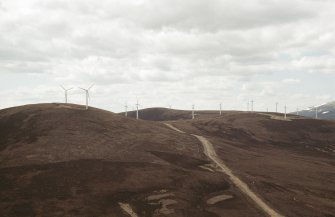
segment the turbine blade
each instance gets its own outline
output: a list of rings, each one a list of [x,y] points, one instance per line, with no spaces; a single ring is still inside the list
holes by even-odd
[[[89,90],[95,85],[93,84],[87,89]]]
[[[79,87],[78,88],[83,90],[86,91],[86,89]]]
[[[65,86],[60,85],[61,88],[66,91],[67,90],[63,87]]]
[[[75,89],[73,87],[68,89],[66,90],[68,91],[72,89]]]

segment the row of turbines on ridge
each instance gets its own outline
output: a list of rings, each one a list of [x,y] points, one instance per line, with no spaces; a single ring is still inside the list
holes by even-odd
[[[252,111],[253,113],[254,109],[253,111],[254,102],[256,101],[252,100],[247,102],[247,111]],[[284,118],[286,121],[287,117],[287,106],[285,103],[284,110]],[[318,119],[318,107],[315,107],[315,119]],[[278,113],[278,107],[279,103],[277,101],[275,104],[275,112]],[[299,107],[297,107],[296,110],[296,115],[299,115]],[[220,116],[221,114],[221,103],[220,105]],[[249,109],[249,105],[251,105],[251,109]],[[267,112],[269,112],[269,110],[267,107]]]
[[[84,88],[78,87],[78,88],[83,90],[85,91],[86,99],[86,110],[88,109],[88,105],[89,99],[90,98],[89,91],[94,85],[91,85],[90,87],[86,89]],[[73,89],[75,88],[70,88],[66,89],[64,86],[60,85],[61,87],[65,92],[65,103],[69,102],[68,101],[68,91],[72,90]]]
[[[84,90],[82,91],[85,91],[86,99],[86,110],[88,109],[88,105],[90,97],[89,92],[89,91],[94,85],[93,83],[92,85],[87,88],[87,89],[80,87],[77,88]],[[252,99],[253,100],[248,100],[247,105],[247,110],[249,113],[249,111],[253,112],[254,110],[254,102],[256,102]],[[65,103],[68,103],[68,91],[69,91],[75,88],[72,88],[74,87],[66,89],[64,86],[60,85],[61,87],[65,92]],[[136,119],[139,119],[139,106],[138,99],[135,105],[136,107]],[[195,106],[193,103],[192,107],[191,116],[192,114],[192,119],[195,119]],[[285,103],[284,110],[284,118],[286,121],[287,117],[287,107]],[[318,119],[318,107],[315,107],[315,119]],[[222,113],[222,105],[220,102],[219,107],[219,114],[221,117]],[[275,104],[275,112],[278,113],[278,107],[279,103],[277,101]],[[127,118],[128,112],[128,106],[126,103],[125,108],[125,115]],[[299,115],[299,107],[297,107],[296,114],[297,115]],[[172,107],[170,104],[169,106],[170,110]],[[269,112],[269,110],[267,107],[267,112]]]
[[[88,106],[90,97],[89,92],[89,91],[94,85],[93,83],[91,86],[86,89],[81,87],[77,87],[85,91],[86,99],[86,109],[87,111],[89,107]],[[73,87],[71,88],[66,88],[62,85],[59,86],[64,90],[65,94],[65,103],[68,103],[68,91],[73,90],[71,89],[75,89]],[[137,100],[136,107],[136,119],[139,119],[139,106],[140,106]],[[127,116],[128,112],[128,106],[126,103],[125,108],[125,116]]]

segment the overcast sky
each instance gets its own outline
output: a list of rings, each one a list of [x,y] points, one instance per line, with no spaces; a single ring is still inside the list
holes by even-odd
[[[58,84],[68,88],[80,86],[85,88],[95,83],[91,93],[91,105],[116,112],[123,111],[126,102],[132,109],[138,97],[141,107],[169,107],[189,110],[194,103],[197,109],[218,109],[220,102],[224,109],[234,109],[245,110],[247,101],[253,99],[255,110],[274,110],[277,100],[281,111],[286,103],[291,112],[298,106],[302,108],[334,100],[335,94],[335,0],[327,0],[159,0],[0,0],[0,108],[31,103],[52,102],[64,102],[64,93]],[[69,92],[69,102],[84,104],[85,96],[83,91],[76,89]]]

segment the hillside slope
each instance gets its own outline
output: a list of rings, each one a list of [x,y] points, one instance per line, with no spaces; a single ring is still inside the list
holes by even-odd
[[[66,104],[36,104],[0,110],[0,216],[12,217],[43,216],[112,216],[127,217],[130,209],[141,217],[162,216],[183,216],[206,217],[217,216],[213,210],[219,210],[220,216],[263,216],[261,212],[251,204],[230,184],[222,173],[216,172],[202,152],[199,142],[192,136],[181,134],[158,122],[136,120],[105,111],[93,108],[86,110],[82,106]],[[208,200],[219,195],[229,195],[230,200],[209,205]]]
[[[79,106],[75,105],[53,104],[44,104],[40,105],[25,106],[2,110],[0,112],[0,161],[1,167],[9,165],[22,165],[36,163],[46,163],[82,159],[109,159],[121,161],[125,159],[128,161],[155,161],[152,155],[147,153],[146,150],[157,151],[173,151],[180,150],[180,154],[196,155],[194,151],[197,148],[192,139],[182,135],[176,137],[176,133],[168,129],[163,124],[145,122],[123,117],[110,112],[93,108],[86,110]],[[169,147],[166,143],[172,144]]]
[[[229,113],[220,117],[204,119],[181,121],[172,121],[168,123],[188,133],[202,135],[211,141],[215,147],[217,153],[224,162],[253,190],[261,195],[266,201],[270,201],[274,208],[281,211],[285,216],[334,216],[335,210],[335,162],[335,122],[331,121],[298,118],[292,115],[286,121],[282,119],[282,114],[250,113]]]
[[[191,119],[191,111],[178,110],[165,108],[148,108],[144,109],[140,109],[139,112],[139,119],[145,120],[156,121],[172,120],[176,120]],[[127,111],[127,116],[132,118],[136,118],[136,111]],[[123,112],[119,114],[123,116],[124,116],[125,112]]]
[[[180,110],[164,108],[148,108],[144,109],[140,109],[139,112],[139,119],[143,120],[158,121],[162,121],[181,120],[187,120],[192,119],[192,111],[188,110]],[[195,116],[197,119],[200,118],[206,118],[215,117],[219,116],[219,111],[211,110],[196,110],[195,112]],[[128,117],[136,118],[136,111],[130,111],[127,113]],[[221,111],[224,113],[229,113],[232,111]],[[118,114],[124,116],[124,112]]]
[[[316,107],[317,109],[317,113],[318,119],[333,120],[335,120],[335,102],[330,102],[325,104],[317,106],[314,106],[304,110],[299,111],[299,115],[307,117],[312,118],[314,119],[316,116]]]

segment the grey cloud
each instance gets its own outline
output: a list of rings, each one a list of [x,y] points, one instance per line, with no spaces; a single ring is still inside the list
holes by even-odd
[[[122,86],[133,85],[139,94],[146,98],[147,85],[164,94],[173,93],[176,97],[170,96],[171,100],[188,99],[194,92],[205,91],[200,97],[210,101],[222,93],[229,95],[229,99],[239,91],[246,91],[240,96],[240,100],[249,94],[257,97],[278,95],[270,79],[281,81],[291,77],[301,80],[300,85],[304,85],[303,74],[307,72],[333,74],[335,69],[334,63],[335,44],[334,40],[335,28],[333,22],[335,5],[332,1],[292,0],[252,0],[243,2],[230,0],[192,0],[180,1],[174,0],[152,1],[115,0],[111,1],[75,0],[71,1],[61,0],[29,0],[25,1],[3,0],[0,6],[0,31],[5,34],[0,35],[0,72],[13,73],[44,73],[52,82],[73,84],[77,83],[86,84],[95,83],[105,88],[118,85]],[[256,87],[247,91],[238,89],[246,83]],[[112,94],[115,89],[110,89],[108,93]],[[100,105],[106,100],[101,98]],[[230,92],[224,88],[229,86]],[[103,59],[98,63],[97,58]]]
[[[174,28],[183,30],[196,29],[207,31],[216,31],[222,29],[246,29],[260,27],[269,25],[290,23],[302,19],[311,18],[316,14],[306,8],[310,5],[303,1],[295,2],[289,1],[285,2],[281,1],[247,1],[242,4],[232,0],[214,0],[210,2],[202,0],[183,1],[173,0],[165,0],[163,1],[146,2],[134,8],[132,7],[129,14],[130,18],[136,22],[141,22],[145,27],[155,29],[160,29],[164,27]]]
[[[85,14],[87,16],[96,16],[105,19],[118,19],[125,20],[149,29],[159,30],[163,28],[173,28],[183,30],[197,29],[207,31],[215,31],[225,29],[246,29],[272,25],[284,24],[292,22],[296,22],[302,19],[309,19],[317,15],[309,7],[315,6],[305,1],[267,1],[255,0],[242,3],[231,0],[213,0],[210,2],[203,0],[196,0],[180,1],[176,0],[150,1],[140,1],[137,3],[134,1],[101,1],[97,2],[87,1],[58,1],[40,1],[35,5],[51,10],[64,10],[73,13]]]

